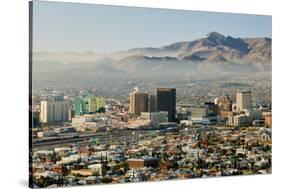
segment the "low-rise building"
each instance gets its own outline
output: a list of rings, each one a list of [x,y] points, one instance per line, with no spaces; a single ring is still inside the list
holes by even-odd
[[[92,169],[92,174],[97,175],[102,175],[102,169],[103,165],[100,163],[96,164],[90,165],[88,167],[91,171]]]
[[[257,120],[261,120],[262,118],[262,112],[260,111],[246,110],[245,111],[245,115],[248,117],[249,121]]]
[[[80,175],[85,177],[92,176],[93,175],[93,171],[90,169],[81,169],[77,170],[71,170],[71,174],[75,175],[79,175],[80,177]]]
[[[46,131],[41,131],[37,132],[37,136],[38,138],[49,137],[56,136],[56,133],[52,130],[44,130]]]
[[[244,125],[248,123],[248,117],[244,115],[236,115],[232,116],[228,116],[228,119],[227,124],[230,126],[240,126]]]
[[[167,112],[161,111],[163,112],[141,112],[141,119],[149,120],[153,122],[154,123],[159,123],[168,122],[168,112]]]
[[[264,113],[263,116],[265,125],[270,126],[272,125],[272,116],[271,112],[267,112],[269,113]]]
[[[142,158],[138,159],[128,159],[127,158],[126,163],[128,163],[129,168],[132,169],[140,169],[146,167],[154,167],[158,165],[159,161],[159,159],[155,158]]]

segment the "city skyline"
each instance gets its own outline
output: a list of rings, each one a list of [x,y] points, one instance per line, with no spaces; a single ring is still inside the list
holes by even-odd
[[[271,174],[271,136],[272,114],[270,105],[260,106],[250,106],[253,102],[252,96],[248,95],[252,91],[241,91],[236,93],[236,103],[230,100],[228,94],[222,97],[217,97],[212,100],[196,106],[192,105],[176,104],[176,88],[157,88],[157,108],[155,112],[148,109],[149,94],[135,89],[136,90],[127,94],[128,103],[122,103],[112,99],[104,98],[104,111],[88,112],[79,113],[82,105],[76,106],[76,98],[69,98],[67,93],[58,96],[55,90],[48,98],[36,95],[41,102],[37,102],[32,105],[43,107],[47,101],[53,103],[53,107],[48,105],[40,116],[33,109],[33,123],[40,124],[33,128],[33,145],[31,151],[33,160],[32,185],[41,187],[54,186],[75,186],[81,183],[85,184],[119,183],[179,179],[220,176],[259,174]],[[58,116],[69,111],[59,107],[61,103],[75,104],[68,115],[70,119],[53,121],[52,114]],[[94,96],[85,93],[75,95],[85,96],[87,109],[89,108]],[[78,115],[74,114],[78,110]],[[76,180],[72,180],[73,176]]]
[[[32,45],[30,75],[29,138],[29,183],[31,188],[62,187],[99,184],[134,183],[138,182],[258,174],[272,174],[272,95],[272,63],[271,16],[144,8],[53,2],[36,1],[29,3],[33,10],[32,21]]]

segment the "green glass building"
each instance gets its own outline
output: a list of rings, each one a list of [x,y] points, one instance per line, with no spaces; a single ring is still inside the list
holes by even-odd
[[[104,97],[99,97],[98,96],[97,101],[96,105],[97,103],[96,111],[98,111],[102,108],[105,108],[105,101]]]
[[[102,108],[105,108],[105,101],[104,97],[97,97],[88,95],[84,98],[79,97],[75,98],[74,102],[75,114],[77,116],[83,115],[85,114],[94,113],[98,111]]]
[[[87,96],[85,99],[85,104],[87,101],[88,105],[88,111],[89,113],[93,113],[96,112],[97,108],[97,98],[94,96]]]

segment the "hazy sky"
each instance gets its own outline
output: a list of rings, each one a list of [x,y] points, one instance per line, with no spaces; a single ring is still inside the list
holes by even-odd
[[[216,31],[226,35],[230,35],[234,37],[271,37],[272,33],[272,25],[271,16],[262,16],[252,15],[216,13],[192,11],[159,9],[124,7],[84,4],[65,3],[35,1],[33,11],[33,27],[34,51],[58,51],[62,52],[69,51],[80,51],[109,52],[119,50],[123,50],[136,47],[157,47],[180,41],[187,41],[203,37],[211,31]]]

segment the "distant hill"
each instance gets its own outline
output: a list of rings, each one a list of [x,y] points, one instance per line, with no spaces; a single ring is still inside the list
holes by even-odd
[[[140,76],[181,75],[191,74],[196,75],[211,75],[233,73],[250,73],[271,71],[271,44],[272,42],[270,38],[236,38],[229,36],[225,36],[216,32],[211,32],[204,37],[196,40],[178,42],[157,48],[153,47],[143,48],[133,48],[128,50],[115,52],[108,54],[97,54],[92,52],[78,53],[73,52],[63,53],[37,52],[33,54],[33,69],[34,73],[55,74],[64,76],[66,75],[70,77],[74,76],[78,78],[88,76],[89,78],[94,77],[107,77],[111,76],[115,77],[126,76]]]
[[[179,42],[168,45],[158,48],[135,48],[124,51],[115,52],[111,54],[112,57],[121,59],[130,56],[138,55],[160,57],[166,56],[169,57],[174,57],[178,59],[184,59],[194,61],[212,61],[210,62],[216,61],[244,63],[254,63],[271,64],[271,38],[234,38],[230,36],[225,36],[219,33],[215,32],[211,32],[205,37],[191,41],[187,41]]]

